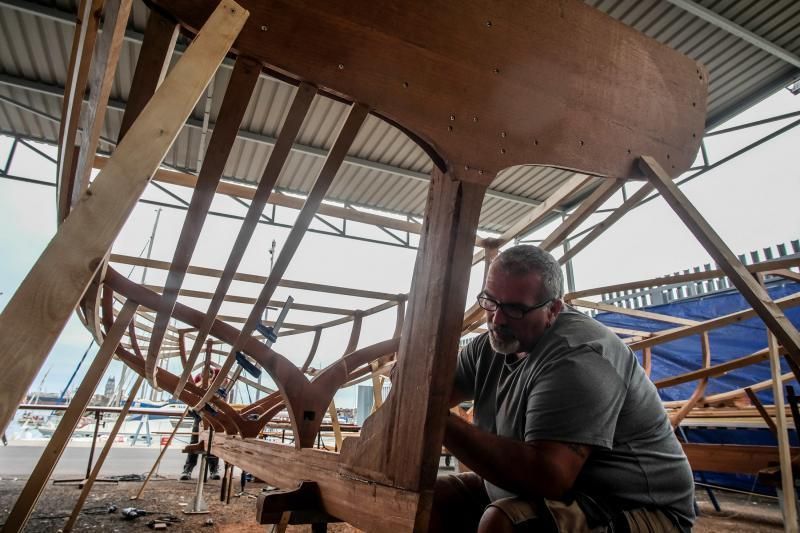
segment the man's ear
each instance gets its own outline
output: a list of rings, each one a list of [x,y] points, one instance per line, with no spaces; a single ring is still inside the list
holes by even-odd
[[[552,323],[559,314],[563,310],[564,304],[563,300],[559,298],[553,300],[548,308],[549,316],[548,322]]]

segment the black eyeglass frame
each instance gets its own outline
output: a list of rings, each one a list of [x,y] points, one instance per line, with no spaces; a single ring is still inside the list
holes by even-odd
[[[489,297],[484,292],[480,292],[476,297],[478,305],[483,309],[492,312],[496,312],[499,308],[508,317],[514,319],[521,319],[530,312],[543,307],[552,302],[554,298],[549,299],[533,306],[527,307],[520,304],[512,304],[502,303],[494,299]],[[490,307],[485,306],[483,302],[489,302]]]

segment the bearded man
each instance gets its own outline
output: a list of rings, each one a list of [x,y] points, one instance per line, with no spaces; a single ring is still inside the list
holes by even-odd
[[[691,531],[693,520],[693,475],[656,390],[631,351],[609,328],[563,304],[563,276],[559,265],[550,254],[534,246],[522,245],[503,251],[491,264],[478,303],[486,312],[488,332],[477,337],[459,353],[451,405],[471,399],[474,403],[474,426],[453,415],[447,418],[444,446],[472,471],[438,478],[436,485],[430,531],[520,532],[525,531],[627,531],[634,532]]]

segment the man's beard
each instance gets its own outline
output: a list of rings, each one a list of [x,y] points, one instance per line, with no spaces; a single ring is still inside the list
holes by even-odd
[[[501,354],[515,354],[521,351],[520,341],[510,334],[504,335],[502,334],[506,332],[501,332],[502,338],[498,338],[494,335],[495,329],[491,329],[489,335],[490,344],[494,351]]]

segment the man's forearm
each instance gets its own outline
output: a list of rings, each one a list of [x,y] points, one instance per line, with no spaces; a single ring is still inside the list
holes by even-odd
[[[569,488],[560,477],[557,466],[552,464],[538,452],[534,445],[488,433],[455,416],[448,416],[447,420],[444,443],[448,450],[473,471],[493,484],[521,496],[541,496],[551,499],[561,499]]]

